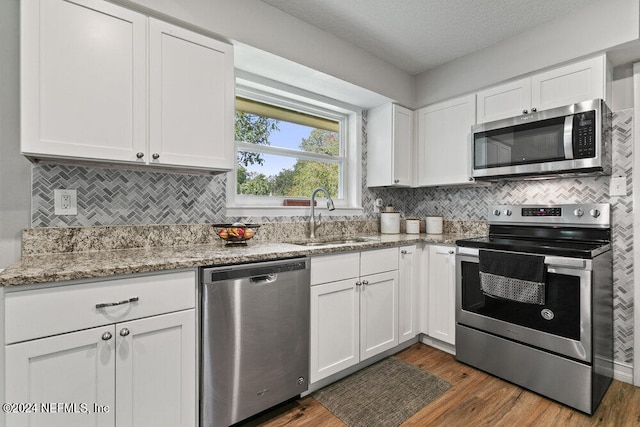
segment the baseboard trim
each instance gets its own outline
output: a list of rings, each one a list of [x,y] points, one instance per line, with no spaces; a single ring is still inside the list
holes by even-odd
[[[614,367],[613,378],[620,381],[633,385],[633,366],[625,363],[619,362],[614,362]]]

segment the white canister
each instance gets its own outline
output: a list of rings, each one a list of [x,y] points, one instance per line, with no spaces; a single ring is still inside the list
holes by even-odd
[[[426,233],[431,234],[443,234],[443,216],[430,216],[426,218]]]
[[[381,215],[381,233],[390,234],[398,234],[400,231],[400,212],[382,212]]]
[[[416,219],[407,219],[406,222],[406,233],[409,234],[419,234],[420,232],[420,220]]]

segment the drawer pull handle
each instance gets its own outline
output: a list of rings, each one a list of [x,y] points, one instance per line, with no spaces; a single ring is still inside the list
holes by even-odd
[[[139,301],[139,297],[133,297],[129,299],[117,302],[109,303],[102,303],[96,304],[96,309],[98,309],[112,306],[116,306],[130,303]]]
[[[124,328],[119,332],[120,336],[125,337],[129,335],[130,334],[130,330],[127,329],[129,328]]]
[[[101,337],[102,340],[107,341],[111,339],[112,338],[112,334],[109,332],[104,332]]]

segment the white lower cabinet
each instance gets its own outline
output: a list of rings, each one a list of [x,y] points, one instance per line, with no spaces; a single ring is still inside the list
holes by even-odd
[[[428,321],[427,328],[428,336],[455,346],[455,246],[433,245],[428,247],[429,253],[427,279],[428,302],[427,307],[427,315]]]
[[[398,345],[398,248],[390,248],[369,251],[315,257],[311,258],[311,307],[310,382],[313,383],[343,370],[358,363],[362,360],[392,348]]]
[[[417,245],[408,245],[399,248],[399,275],[398,330],[399,344],[411,339],[418,335],[419,300],[420,268],[420,250]]]
[[[103,281],[94,283],[47,288],[7,294],[5,303],[7,316],[6,331],[17,329],[31,317],[42,319],[42,325],[22,330],[32,339],[8,343],[5,347],[5,401],[31,404],[32,413],[6,413],[6,425],[13,426],[195,426],[197,418],[195,284],[195,272],[187,271],[161,275]],[[37,314],[17,310],[24,304],[33,303],[42,298],[51,298],[55,303],[58,292],[91,291],[95,285],[95,300],[90,300],[90,295],[79,293],[79,298],[68,300],[66,309],[80,318],[86,313],[104,320],[102,325],[49,336],[45,324],[57,322],[52,316],[60,307],[41,308]],[[145,297],[145,287],[155,285],[165,290],[172,286],[181,293],[164,295],[179,310],[136,319],[136,313],[152,312]],[[102,284],[114,286],[111,297],[106,301],[101,293]],[[96,303],[128,301],[137,294],[138,300],[100,308],[95,307]],[[6,336],[21,336],[14,333]]]

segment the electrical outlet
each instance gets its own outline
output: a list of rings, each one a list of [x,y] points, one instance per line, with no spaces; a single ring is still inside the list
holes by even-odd
[[[626,196],[627,192],[626,177],[612,177],[610,181],[610,196]]]
[[[54,215],[77,215],[77,191],[74,189],[55,189],[54,192]]]
[[[373,201],[374,209],[374,213],[380,213],[380,209],[383,205],[383,200],[380,198],[378,198]]]

